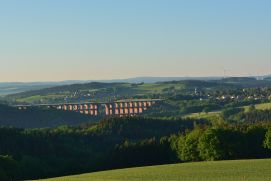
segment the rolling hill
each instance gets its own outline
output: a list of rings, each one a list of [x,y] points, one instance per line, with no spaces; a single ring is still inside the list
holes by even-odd
[[[152,180],[161,181],[167,180],[174,181],[182,180],[183,181],[197,181],[201,180],[216,181],[218,180],[223,181],[231,181],[235,180],[242,181],[269,181],[271,177],[271,159],[263,159],[261,160],[245,160],[227,161],[207,162],[189,163],[168,165],[145,167],[106,171],[87,174],[78,175],[56,178],[48,179],[44,179],[44,181],[83,181],[87,180],[96,181],[146,181]]]
[[[211,81],[189,80],[183,81],[172,81],[168,82],[148,83],[140,83],[136,84],[126,83],[108,83],[94,82],[82,84],[76,84],[59,86],[37,90],[29,91],[16,94],[9,95],[4,98],[10,101],[30,103],[45,103],[68,102],[98,101],[106,101],[114,99],[137,98],[162,98],[177,93],[181,93],[194,92],[195,88],[202,89],[202,90],[206,89],[222,89],[220,88],[228,89],[239,86],[243,83],[230,83],[226,82],[222,83],[219,81]]]
[[[104,80],[70,80],[55,82],[0,82],[0,96],[3,96],[11,94],[15,94],[23,92],[28,91],[38,90],[51,87],[66,85],[77,84],[81,84],[94,82],[109,83],[116,83],[120,82],[125,83],[130,83],[132,84],[144,82],[145,83],[152,83],[170,81],[192,80],[218,80],[222,78],[220,77],[137,77],[133,78],[124,79]]]
[[[105,101],[129,98],[164,98],[177,93],[181,93],[182,94],[194,92],[195,88],[202,90],[218,90],[250,88],[271,87],[271,81],[263,80],[257,80],[256,78],[248,77],[232,77],[223,79],[211,80],[213,79],[203,80],[184,80],[172,81],[167,81],[175,78],[162,78],[160,79],[153,77],[149,79],[154,81],[145,81],[148,82],[152,82],[156,81],[156,83],[143,83],[138,80],[149,80],[146,78],[138,78],[122,80],[118,80],[121,82],[114,81],[88,82],[90,83],[82,82],[78,82],[74,85],[72,81],[63,82],[58,86],[53,86],[50,84],[45,84],[42,86],[51,86],[42,89],[37,87],[32,90],[25,90],[25,92],[7,95],[3,98],[11,102],[14,101],[24,103],[47,103],[70,102],[99,101]],[[0,87],[0,94],[1,92],[1,85]],[[130,82],[136,82],[134,83],[128,83]]]
[[[38,90],[57,86],[74,84],[79,82],[80,83],[86,83],[86,81],[61,81],[59,82],[0,82],[0,96],[4,96],[6,95],[19,93],[23,92],[28,91]]]
[[[251,81],[259,85],[266,84],[267,82],[265,81],[270,81],[271,79],[271,75],[265,75],[267,76],[263,76],[255,77],[257,76],[247,77],[231,77],[224,79],[223,78],[218,76],[214,77],[149,77],[138,77],[123,79],[101,80],[70,80],[54,82],[0,82],[0,96],[6,96],[4,95],[14,94],[22,92],[42,89],[52,87],[65,85],[78,84],[82,84],[95,82],[108,83],[119,83],[119,82],[123,83],[136,84],[144,82],[144,83],[149,84],[154,84],[159,82],[182,81],[196,80],[203,81],[209,81],[222,82],[226,82],[230,80],[240,80],[239,83],[244,83],[244,80],[251,80],[246,83],[252,84],[251,83]],[[258,82],[252,81],[257,79],[262,80],[263,80],[260,84],[259,80]]]
[[[154,94],[161,94],[169,88],[172,87],[177,90],[183,90],[185,87],[185,83],[181,82],[162,83],[150,84],[145,84],[115,83],[111,83],[91,82],[93,83],[79,84],[67,85],[48,88],[39,90],[29,91],[21,93],[6,96],[5,98],[12,101],[31,103],[41,103],[64,102],[92,101],[103,101],[111,99],[118,99],[134,97],[141,97],[146,98]]]
[[[62,125],[67,125],[74,126],[78,125],[82,123],[91,122],[97,121],[100,118],[96,117],[93,117],[86,115],[74,112],[67,112],[59,110],[55,110],[41,109],[35,108],[24,110],[20,110],[16,108],[7,106],[8,105],[1,105],[0,103],[0,125],[2,126],[22,128],[37,128],[52,127],[56,127]]]

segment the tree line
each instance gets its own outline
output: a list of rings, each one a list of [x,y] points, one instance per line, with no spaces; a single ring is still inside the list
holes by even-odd
[[[116,147],[115,151],[112,155],[111,163],[118,168],[132,167],[136,166],[149,165],[198,161],[228,160],[237,159],[246,159],[269,158],[271,157],[271,124],[260,124],[258,125],[246,125],[235,127],[230,126],[214,128],[215,127],[198,127],[184,134],[178,135],[172,135],[168,137],[163,137],[159,139],[153,138],[137,142],[127,141]]]

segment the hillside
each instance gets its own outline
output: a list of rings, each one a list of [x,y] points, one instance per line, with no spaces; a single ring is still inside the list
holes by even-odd
[[[271,86],[271,82],[266,79],[262,80],[257,80],[256,78],[248,77],[229,77],[231,78],[227,78],[220,80],[215,81],[215,82],[219,82],[233,85],[240,88],[253,88],[257,87],[258,88],[267,86]]]
[[[65,85],[69,85],[79,83],[85,83],[90,81],[72,81],[66,80],[68,81],[50,82],[0,82],[0,96],[3,96],[11,94],[21,93],[21,92],[37,90],[53,87]]]
[[[9,83],[0,83],[0,96],[4,96],[10,94],[14,94],[26,91],[36,90],[39,89],[43,89],[45,88],[57,86],[59,84],[53,83],[45,83],[47,82],[41,83],[18,83],[13,82]]]
[[[271,86],[271,81],[257,80],[254,78],[236,77],[219,80],[188,80],[174,81],[151,83],[123,83],[119,82],[109,83],[101,82],[81,83],[69,85],[65,85],[36,90],[28,91],[15,94],[7,95],[4,99],[10,102],[31,103],[48,103],[71,102],[102,101],[106,101],[123,99],[128,98],[167,98],[173,95],[184,94],[193,94],[197,88],[197,90],[203,92],[227,91],[228,90],[248,88],[258,88]]]
[[[203,90],[218,90],[222,88],[227,89],[236,87],[241,86],[242,82],[233,82],[208,81],[192,80],[186,80],[184,81],[172,81],[168,82],[148,83],[140,83],[136,84],[126,83],[106,83],[96,82],[81,84],[76,84],[53,87],[39,90],[35,90],[6,96],[6,100],[13,101],[31,103],[49,103],[62,102],[95,101],[106,101],[114,99],[119,99],[135,97],[136,98],[149,98],[166,97],[173,94],[179,93],[183,93],[194,92],[195,88]]]
[[[19,93],[27,91],[38,90],[46,88],[65,85],[78,84],[88,83],[92,82],[111,83],[116,83],[121,82],[126,83],[130,83],[134,84],[143,82],[146,83],[150,83],[152,84],[158,82],[172,81],[191,80],[219,80],[222,78],[220,77],[136,77],[132,78],[124,79],[102,80],[95,80],[97,81],[91,80],[71,80],[55,82],[0,82],[0,96],[4,96],[6,95]]]
[[[236,180],[241,181],[264,181],[270,180],[271,176],[271,159],[264,159],[262,160],[249,160],[227,161],[209,162],[189,163],[168,165],[147,167],[125,169],[99,172],[88,174],[78,175],[58,178],[48,179],[44,179],[44,181],[83,181],[87,180],[96,181],[144,181],[154,180],[159,181],[169,180],[196,181],[200,180],[217,181],[217,180],[224,181]]]
[[[77,84],[61,86],[25,92],[6,96],[6,100],[13,101],[31,103],[43,103],[66,102],[91,101],[106,101],[114,99],[121,99],[134,97],[137,98],[155,98],[172,93],[172,91],[183,92],[195,89],[195,85],[197,87],[212,88],[218,86],[218,84],[213,82],[193,81],[174,81],[170,82],[166,82],[150,84],[138,83],[140,84],[120,83],[105,83],[95,82],[84,84]]]
[[[221,113],[221,111],[213,111],[215,112],[211,112],[205,113],[203,112],[195,113],[188,114],[182,117],[186,118],[201,119],[213,120],[218,119]],[[270,110],[271,108],[271,103],[262,103],[260,104],[256,104],[254,105],[256,110]],[[251,106],[244,106],[240,108],[243,108],[245,112],[248,112],[250,107]]]
[[[74,125],[72,126],[78,125],[82,123],[97,121],[98,118],[92,117],[82,114],[74,112],[66,112],[59,110],[38,109],[36,108],[24,110],[20,110],[16,108],[3,105],[0,104],[0,125],[3,126],[9,126],[21,128],[35,128],[54,127],[62,125]]]

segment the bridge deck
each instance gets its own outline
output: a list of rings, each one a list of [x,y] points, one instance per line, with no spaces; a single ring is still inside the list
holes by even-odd
[[[157,102],[165,100],[163,99],[123,99],[125,100],[120,100],[109,102],[76,102],[78,103],[73,102],[69,103],[70,102],[62,103],[45,104],[26,104],[16,105],[12,105],[10,106],[17,107],[35,107],[52,106],[69,105],[75,105],[92,104],[106,104],[117,103],[121,103],[138,102],[151,102],[149,101],[154,102],[152,101]]]

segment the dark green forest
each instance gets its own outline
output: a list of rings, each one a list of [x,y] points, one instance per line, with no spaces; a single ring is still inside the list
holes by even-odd
[[[0,170],[1,180],[14,180],[43,178],[89,172],[108,169],[173,163],[195,161],[214,160],[237,159],[260,158],[266,158],[271,156],[271,147],[270,143],[271,137],[271,123],[264,121],[252,124],[243,124],[233,125],[225,124],[213,126],[208,122],[201,120],[159,120],[153,119],[136,117],[138,118],[114,118],[102,121],[98,123],[84,124],[76,127],[62,126],[55,128],[33,129],[5,128],[0,128]]]
[[[158,139],[162,137],[193,129],[194,124],[204,124],[204,121],[190,120],[158,120],[139,118],[128,118],[104,120],[98,123],[88,124],[84,124],[79,127],[73,127],[63,126],[55,128],[33,129],[5,128],[0,128],[0,155],[15,163],[13,175],[21,179],[25,179],[51,177],[63,175],[115,168],[113,161],[109,160],[113,158],[111,154],[115,152],[117,145],[121,144],[127,140],[139,142],[138,141],[155,137]],[[5,164],[1,166],[4,171]],[[20,174],[17,173],[18,169]]]

